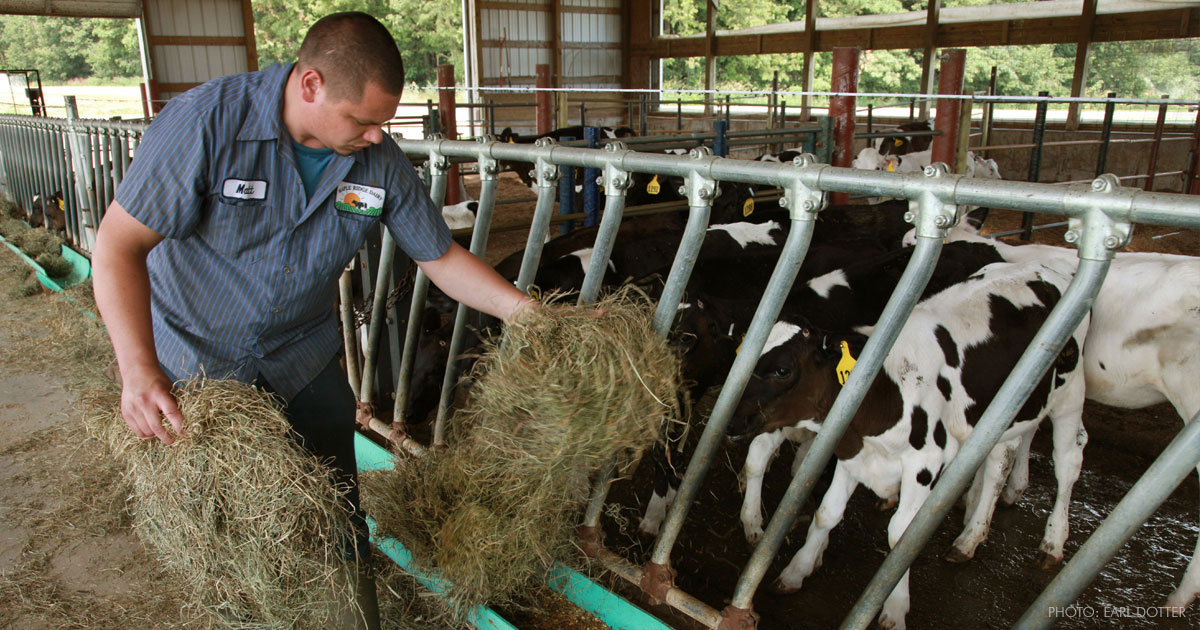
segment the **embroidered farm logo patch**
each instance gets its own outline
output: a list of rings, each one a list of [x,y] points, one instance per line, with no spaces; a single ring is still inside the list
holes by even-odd
[[[383,189],[346,182],[342,182],[337,186],[334,207],[339,211],[373,217],[381,216],[385,193]]]

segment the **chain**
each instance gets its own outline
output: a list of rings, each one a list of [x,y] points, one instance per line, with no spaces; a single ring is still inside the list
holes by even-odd
[[[384,306],[389,310],[393,309],[402,296],[410,294],[414,283],[415,273],[415,264],[410,261],[399,280],[388,294]],[[355,329],[368,325],[371,321],[374,297],[374,289],[360,301],[355,303],[352,310]]]

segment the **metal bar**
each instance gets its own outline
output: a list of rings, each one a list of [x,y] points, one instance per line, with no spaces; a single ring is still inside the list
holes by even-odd
[[[714,133],[715,133],[713,144],[713,153],[719,157],[727,157],[729,148],[726,133],[728,129],[728,123],[723,120],[717,120],[713,122]]]
[[[942,245],[940,238],[919,236],[912,257],[879,319],[879,324],[872,333],[845,385],[832,406],[800,467],[796,472],[754,551],[745,566],[734,591],[731,606],[744,609],[751,609],[753,596],[809,494],[879,370],[887,354],[929,280]],[[761,347],[749,357],[752,364],[757,361]],[[937,210],[930,207],[920,210],[925,216]],[[937,201],[931,198],[925,204]]]
[[[575,174],[575,169],[571,168],[562,169],[559,180],[559,200],[560,214],[569,214],[573,212],[574,208]],[[564,222],[560,228],[560,235],[568,233],[574,229],[575,225],[574,220],[569,220]],[[575,139],[570,136],[566,136],[561,139],[567,141]]]
[[[1049,628],[1054,622],[1053,611],[1062,609],[1075,601],[1101,570],[1200,462],[1200,414],[1196,414],[1184,427],[1122,499],[1065,566],[1030,606],[1014,627],[1031,630]]]
[[[469,251],[477,256],[483,257],[486,251],[490,225],[493,216],[498,184],[498,169],[494,159],[478,148],[479,143],[474,143],[479,156],[481,187],[479,205]],[[445,422],[448,417],[457,375],[457,365],[455,359],[462,351],[465,343],[467,313],[468,307],[460,303],[457,308],[455,322],[448,353],[448,359],[442,385],[434,431],[433,446],[438,447],[445,445]]]
[[[1109,101],[1105,107],[1105,111],[1097,163],[1095,175],[1098,176],[1104,173],[1107,167],[1107,159],[1109,147],[1111,139],[1115,108],[1115,103]],[[1116,96],[1116,92],[1109,92],[1108,95],[1111,99]]]
[[[625,197],[623,193],[619,195],[606,195],[605,209],[599,227],[588,268],[585,276],[578,300],[578,304],[589,304],[595,302],[599,294],[622,217],[624,208]]]
[[[1027,181],[1035,183],[1039,181],[1046,121],[1047,105],[1045,101],[1037,103],[1033,134],[1033,142],[1034,146],[1030,159]],[[1030,241],[1032,237],[1033,215],[1026,211],[1022,217],[1022,231],[1021,240]],[[1048,91],[1041,91],[1038,96],[1048,96]]]
[[[357,401],[359,397],[359,391],[360,381],[358,367],[358,357],[357,344],[355,343],[356,331],[353,318],[353,294],[351,273],[348,267],[342,273],[339,279],[340,311],[343,333],[345,364],[349,383]]]
[[[596,225],[598,221],[597,210],[597,203],[598,189],[596,181],[599,175],[599,170],[594,168],[586,168],[583,172],[582,190],[583,200],[583,210],[586,216],[583,226],[588,227]],[[595,127],[585,127],[584,133],[588,148],[598,148],[599,129]]]
[[[1160,146],[1167,113],[1168,104],[1164,103],[1159,106],[1158,115],[1155,127],[1154,136],[1154,140],[1150,151],[1147,169],[1147,178],[1143,189],[1147,191],[1152,191],[1154,181],[1153,176],[1156,171]],[[1163,95],[1164,100],[1169,99],[1169,95]]]
[[[408,422],[407,413],[407,402],[410,396],[410,384],[413,366],[421,332],[423,313],[430,283],[429,279],[419,267],[415,275],[408,316],[404,343],[395,388],[393,415],[393,424],[403,428]]]
[[[748,382],[760,352],[789,292],[808,249],[815,222],[816,212],[795,214],[782,252],[745,336],[741,349],[732,366],[689,463],[651,555],[651,562],[658,565],[669,565],[671,551],[681,530],[684,519],[710,466],[717,447],[724,438],[725,429]]]
[[[1017,413],[1089,310],[1102,283],[1111,259],[1095,260],[1083,258],[1071,283],[990,403],[969,437],[942,474],[929,495],[852,609],[841,628],[867,628],[882,607],[885,600],[909,568],[917,555],[973,478],[977,469],[1010,425]]]
[[[379,337],[386,318],[386,305],[389,286],[396,248],[395,242],[389,230],[383,227],[380,252],[375,277],[374,295],[371,320],[369,326],[358,401],[364,403],[374,403],[376,362],[378,351]]]
[[[521,291],[527,294],[535,279],[545,241],[553,214],[555,183],[560,175],[559,169],[544,160],[538,160],[535,165],[537,196],[534,213],[529,226],[529,234],[516,286]]]

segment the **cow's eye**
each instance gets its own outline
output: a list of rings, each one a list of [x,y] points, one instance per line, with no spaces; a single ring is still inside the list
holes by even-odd
[[[780,367],[771,372],[770,377],[777,379],[785,379],[791,376],[791,370],[786,367]]]

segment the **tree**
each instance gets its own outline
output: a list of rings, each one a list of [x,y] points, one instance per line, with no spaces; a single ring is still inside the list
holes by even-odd
[[[84,20],[77,18],[53,18],[33,16],[5,16],[1,18],[3,25],[3,39],[0,43],[0,53],[6,68],[38,69],[43,81],[61,81],[78,77],[91,76],[85,53],[90,45],[88,29],[83,28]]]

